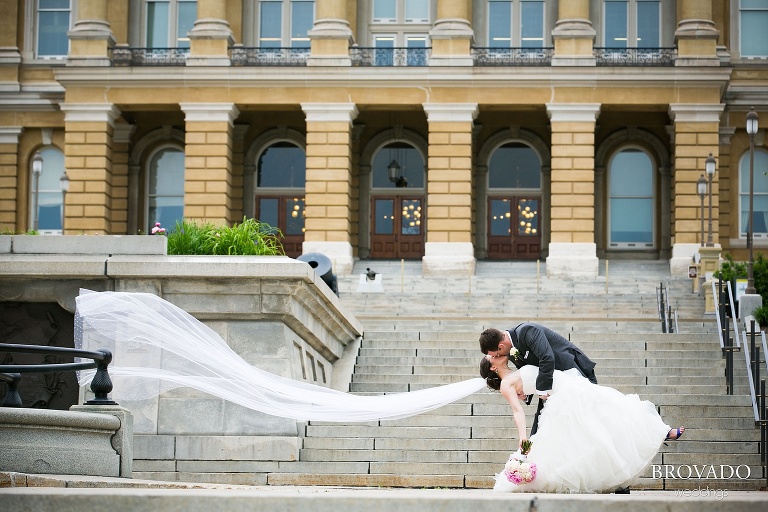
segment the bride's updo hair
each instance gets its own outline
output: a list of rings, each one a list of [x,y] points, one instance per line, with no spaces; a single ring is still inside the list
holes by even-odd
[[[501,380],[499,376],[495,371],[491,370],[491,363],[487,358],[483,358],[480,363],[480,373],[481,377],[485,379],[488,387],[493,390],[498,391],[500,388]]]

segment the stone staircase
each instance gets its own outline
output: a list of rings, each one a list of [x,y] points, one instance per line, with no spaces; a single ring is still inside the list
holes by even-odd
[[[360,262],[351,276],[339,276],[340,297],[365,326],[349,390],[354,393],[371,394],[404,392],[476,377],[480,355],[477,342],[479,331],[488,326],[508,327],[526,319],[546,324],[569,337],[598,363],[596,371],[600,383],[655,402],[664,421],[674,426],[684,424],[688,430],[681,441],[665,444],[654,462],[663,479],[650,467],[637,487],[651,489],[685,489],[698,488],[757,489],[765,483],[759,458],[759,439],[746,386],[736,387],[738,395],[726,396],[723,360],[720,353],[714,318],[703,315],[703,298],[691,292],[690,280],[670,278],[666,262],[612,262],[607,279],[603,262],[599,278],[579,280],[550,280],[536,263],[480,263],[472,276],[421,277],[420,265],[395,262]],[[347,425],[312,422],[304,426],[303,447],[296,462],[282,464],[266,476],[269,485],[318,485],[467,488],[489,488],[517,440],[508,405],[498,393],[482,391],[437,410],[402,420]],[[662,335],[656,304],[657,287],[666,286],[672,305],[679,313],[679,332]],[[357,293],[358,275],[370,267],[383,274],[384,293]],[[740,467],[740,475],[751,477],[718,479],[721,466]],[[744,374],[742,355],[736,356],[737,379]],[[535,409],[535,403],[527,408],[529,426]],[[697,480],[697,469],[710,478]]]

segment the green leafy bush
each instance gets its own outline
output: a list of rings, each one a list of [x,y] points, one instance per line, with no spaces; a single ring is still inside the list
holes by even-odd
[[[285,255],[284,250],[280,241],[283,235],[278,229],[256,220],[244,218],[242,223],[231,226],[216,226],[211,223],[198,223],[186,220],[177,223],[174,229],[168,235],[168,255]]]
[[[729,282],[733,281],[736,278],[747,278],[747,263],[743,262],[735,262],[733,258],[729,253],[725,253],[724,255],[725,261],[721,262],[720,270],[714,274],[715,277],[724,281]]]
[[[756,323],[762,328],[768,326],[768,305],[763,305],[755,310],[753,314],[755,318]]]

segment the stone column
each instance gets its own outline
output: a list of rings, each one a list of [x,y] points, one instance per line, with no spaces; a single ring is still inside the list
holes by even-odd
[[[429,34],[432,47],[429,64],[439,66],[473,66],[471,51],[474,35],[471,24],[471,0],[437,0],[437,18]]]
[[[134,231],[129,231],[129,221],[128,217],[129,205],[129,191],[130,187],[129,178],[129,151],[131,136],[135,129],[135,125],[123,124],[116,124],[113,133],[112,170],[113,180],[113,233],[138,234]]]
[[[700,217],[701,201],[697,193],[697,181],[704,172],[706,159],[711,152],[717,161],[719,153],[719,122],[725,105],[719,104],[670,104],[669,112],[674,124],[674,166],[675,170],[672,184],[674,201],[672,222],[673,228],[672,237],[673,241],[672,258],[670,262],[671,275],[686,276],[688,269],[700,247]],[[717,241],[718,228],[716,214],[718,201],[717,188],[719,173],[716,173],[713,182],[713,240]]]
[[[77,20],[68,35],[70,42],[70,47],[67,64],[71,66],[111,66],[109,51],[114,45],[115,41],[107,19],[107,0],[79,0],[77,4],[78,8]]]
[[[17,216],[17,211],[29,211],[29,208],[19,208],[17,200],[30,197],[28,185],[23,186],[18,179],[19,174],[18,163],[19,137],[25,128],[18,126],[11,127],[0,127],[0,229],[6,229],[12,232],[29,227],[23,226]],[[28,176],[31,171],[31,165],[26,173],[21,173],[22,176]],[[27,184],[31,181],[27,180]]]
[[[307,129],[306,144],[305,225],[305,239],[302,253],[322,253],[332,260],[335,274],[349,274],[353,267],[352,227],[353,218],[352,211],[353,191],[352,160],[351,151],[352,123],[359,111],[353,103],[302,103],[301,106],[306,116]]]
[[[589,11],[589,0],[570,0],[558,2],[558,19],[552,33],[555,51],[552,61],[552,66],[596,66],[596,60],[593,53],[593,49],[596,33],[590,20]]]
[[[197,17],[193,29],[189,32],[190,44],[190,54],[187,60],[187,66],[230,66],[229,48],[234,42],[233,35],[226,17],[226,0],[197,0]]]
[[[675,35],[675,40],[678,50],[675,66],[719,66],[720,62],[717,53],[717,42],[719,33],[712,19],[712,2],[699,0],[681,0],[681,17]]]
[[[20,89],[19,78],[21,60],[21,54],[18,45],[18,2],[5,2],[3,6],[3,15],[0,19],[0,90],[5,91],[17,91]]]
[[[353,35],[351,30],[346,0],[317,0],[316,5],[316,18],[312,29],[308,33],[311,43],[311,51],[307,66],[351,66],[351,60],[349,54],[349,48],[353,41]]]
[[[65,168],[71,184],[66,196],[66,227],[69,232],[93,234],[115,234],[113,190],[114,185],[112,161],[113,153],[113,137],[115,121],[120,114],[119,110],[111,104],[83,103],[65,103],[60,106],[65,115]]]
[[[184,218],[192,220],[203,220],[219,224],[231,224],[242,219],[234,218],[235,202],[233,195],[232,156],[234,121],[240,113],[233,103],[181,103],[180,107],[185,114],[185,175]]]
[[[422,271],[424,275],[453,272],[465,275],[474,269],[475,259],[472,232],[472,150],[473,122],[478,113],[478,105],[474,103],[428,103],[423,105],[429,125],[429,137],[427,184],[427,223],[425,255],[422,261]]]
[[[551,146],[552,150],[550,208],[550,240],[547,261],[547,276],[579,276],[594,277],[598,275],[598,261],[594,237],[595,227],[595,204],[594,133],[600,104],[546,104],[551,123]]]

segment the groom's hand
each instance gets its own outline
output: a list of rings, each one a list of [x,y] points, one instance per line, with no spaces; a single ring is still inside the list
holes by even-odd
[[[546,400],[548,399],[550,395],[548,394],[542,394],[538,395],[540,399],[545,401]]]

